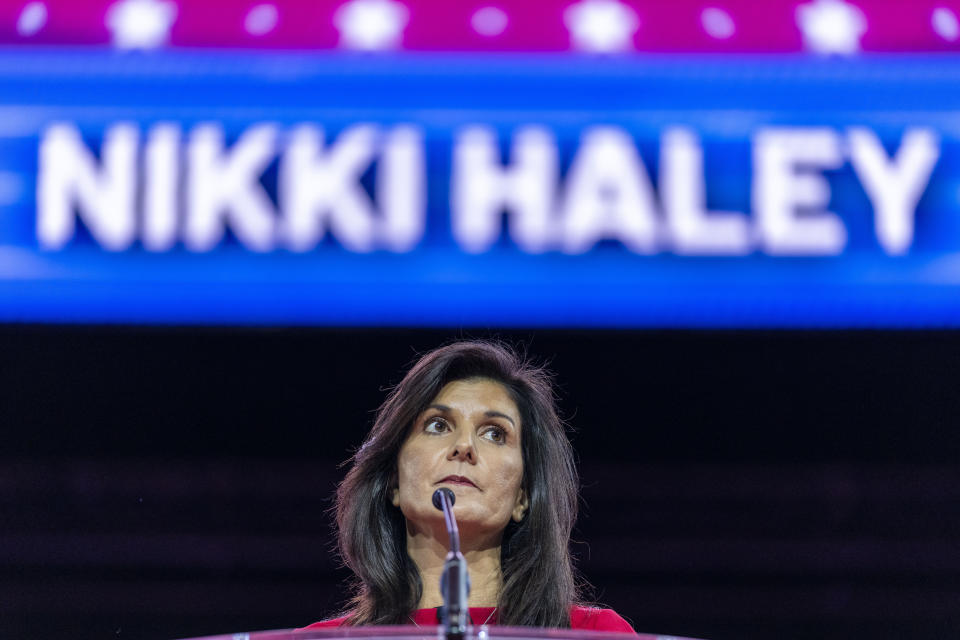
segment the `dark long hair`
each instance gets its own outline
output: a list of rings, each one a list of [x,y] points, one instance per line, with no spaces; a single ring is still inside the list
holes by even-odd
[[[336,506],[339,551],[344,562],[356,575],[347,624],[404,624],[419,602],[423,588],[418,570],[406,550],[406,528],[403,514],[390,503],[399,450],[414,420],[450,381],[486,377],[504,385],[519,409],[522,428],[523,485],[530,505],[521,523],[510,520],[501,543],[502,586],[497,602],[499,624],[569,628],[569,607],[579,601],[578,585],[568,547],[577,509],[578,479],[571,446],[558,416],[550,374],[503,345],[484,341],[461,341],[436,349],[422,356],[386,398],[365,441],[351,459],[352,466],[338,488]]]

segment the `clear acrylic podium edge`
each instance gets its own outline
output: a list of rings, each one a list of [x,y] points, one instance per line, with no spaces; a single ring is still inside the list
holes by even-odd
[[[298,630],[294,629],[234,633],[179,639],[184,640],[331,640],[337,638],[366,638],[372,640],[383,638],[391,640],[445,640],[441,626],[403,626],[380,626],[334,627]],[[494,625],[472,627],[465,640],[533,640],[537,639],[568,640],[697,640],[672,635],[643,633],[637,634],[603,631],[540,628],[532,627],[514,627]]]

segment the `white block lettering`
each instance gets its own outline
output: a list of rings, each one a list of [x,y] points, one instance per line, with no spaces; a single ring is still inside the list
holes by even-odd
[[[178,226],[177,196],[179,179],[181,130],[174,124],[165,123],[156,125],[149,131],[145,147],[145,177],[143,189],[143,227],[141,235],[145,248],[151,251],[164,251],[170,249],[177,240]]]
[[[40,246],[46,249],[59,249],[72,239],[75,232],[74,207],[95,240],[108,250],[117,251],[127,249],[136,237],[136,213],[135,209],[138,133],[133,124],[117,124],[108,129],[103,139],[100,166],[86,147],[78,130],[71,124],[55,124],[46,130],[40,143],[37,191],[37,235]]]
[[[245,247],[257,251],[268,251],[274,247],[274,208],[258,180],[275,155],[276,128],[269,124],[256,125],[247,130],[228,151],[224,147],[223,132],[218,124],[202,124],[192,130],[188,144],[187,211],[185,230],[185,244],[193,251],[208,251],[222,239],[227,221],[238,239]]]
[[[910,129],[904,134],[900,147],[892,161],[888,157],[876,134],[869,129],[857,127],[848,131],[851,158],[851,162],[873,206],[875,214],[875,230],[881,246],[890,255],[901,255],[907,252],[913,240],[915,208],[928,182],[933,169],[939,157],[939,142],[934,132],[926,129]]]
[[[412,250],[423,236],[426,211],[426,173],[422,132],[414,126],[398,126],[388,132],[377,171],[376,194],[383,218],[379,236],[384,247],[396,252],[404,252]]]
[[[490,128],[476,126],[463,130],[455,141],[451,182],[451,206],[453,235],[461,248],[472,253],[484,252],[497,241],[500,229],[501,214],[506,211],[509,217],[508,227],[511,237],[522,250],[532,253],[547,251],[552,241],[552,214],[557,177],[556,147],[550,132],[540,127],[525,127],[516,132],[512,143],[510,165],[500,165],[496,132]]]
[[[361,186],[359,180],[374,158],[378,133],[374,125],[363,124],[353,126],[341,133],[336,141],[324,150],[323,130],[311,125],[302,125],[293,132],[280,164],[278,197],[282,214],[281,239],[293,251],[306,251],[315,247],[322,237],[327,227],[342,245],[351,251],[364,252],[372,250],[375,244],[375,225],[373,204]]]
[[[767,253],[778,255],[833,255],[841,253],[845,246],[847,238],[846,228],[838,217],[825,209],[830,199],[830,188],[820,170],[841,167],[843,160],[839,136],[835,131],[824,128],[771,128],[759,130],[753,142],[754,174],[752,193],[753,208],[757,216],[763,247]]]
[[[747,219],[742,213],[706,211],[706,202],[703,157],[703,151],[694,133],[687,128],[675,127],[667,130],[661,138],[660,193],[675,252],[684,255],[740,255],[750,252],[750,232]]]
[[[657,238],[656,202],[649,176],[630,136],[620,129],[611,127],[596,127],[586,131],[568,174],[561,212],[563,235],[563,251],[570,253],[581,253],[587,251],[599,240],[607,238],[619,240],[636,253],[651,253],[656,250]]]

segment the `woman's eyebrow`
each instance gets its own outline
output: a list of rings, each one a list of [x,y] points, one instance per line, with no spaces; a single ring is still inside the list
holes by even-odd
[[[488,410],[484,414],[487,418],[498,417],[503,418],[509,421],[512,425],[516,426],[514,419],[502,412],[492,410]],[[427,409],[434,409],[444,413],[450,413],[453,411],[449,406],[436,403],[428,405]]]
[[[490,410],[485,412],[485,417],[500,417],[508,420],[511,424],[515,426],[514,420],[509,416],[501,412],[495,411]]]

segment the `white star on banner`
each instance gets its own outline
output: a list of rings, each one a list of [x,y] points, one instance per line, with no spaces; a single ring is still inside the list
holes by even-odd
[[[334,18],[334,23],[340,33],[340,45],[344,48],[366,50],[382,50],[396,47],[401,44],[403,32],[408,20],[409,12],[406,6],[392,0],[351,0],[337,9]]]
[[[279,18],[279,14],[276,6],[272,4],[260,4],[250,9],[245,18],[244,23],[246,31],[252,35],[258,36],[266,34],[273,30],[276,26]]]
[[[471,25],[477,33],[487,36],[495,36],[500,34],[506,29],[509,19],[506,13],[502,10],[495,7],[489,6],[480,9],[475,12],[471,19]]]
[[[177,8],[173,1],[159,0],[121,0],[110,7],[106,16],[106,23],[112,34],[113,42],[116,47],[123,49],[147,49],[160,47],[168,41],[170,29],[176,17]]]
[[[30,2],[22,9],[17,22],[17,30],[20,35],[25,36],[30,36],[35,34],[46,24],[48,13],[46,6],[41,2]]]
[[[945,40],[952,42],[957,40],[960,35],[960,24],[955,13],[949,9],[944,7],[938,7],[931,13],[931,24],[935,32]]]
[[[564,21],[571,35],[572,42],[575,48],[593,52],[608,53],[629,50],[633,45],[632,39],[639,26],[639,20],[633,9],[615,0],[582,0],[567,8],[564,13]]]
[[[853,54],[860,50],[860,40],[867,27],[866,20],[860,9],[841,0],[815,0],[811,3],[797,6],[797,21],[807,48],[817,53],[828,54]]]
[[[705,31],[712,37],[718,39],[725,39],[729,38],[735,33],[736,27],[730,15],[722,9],[711,7],[703,10],[701,14],[701,23]]]

